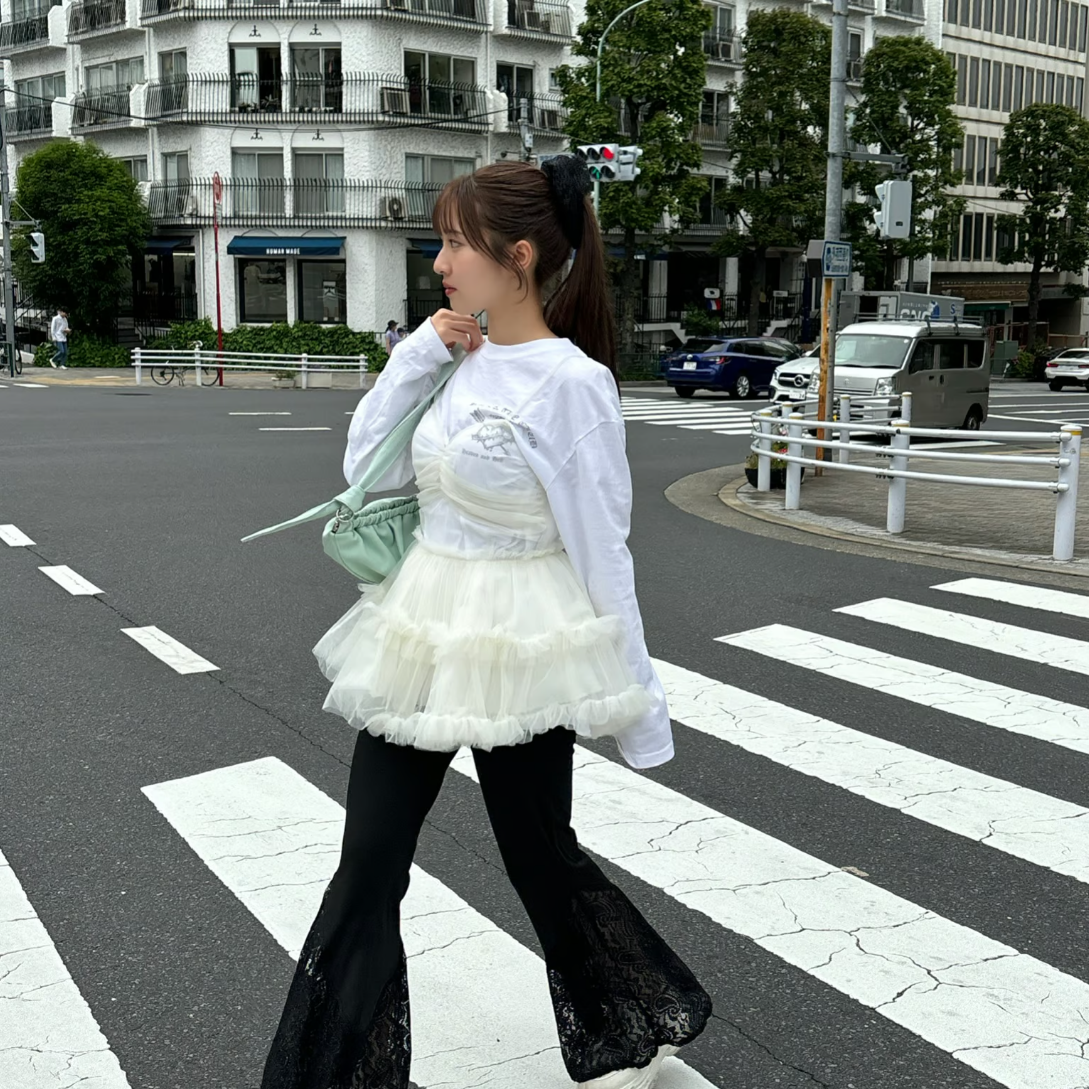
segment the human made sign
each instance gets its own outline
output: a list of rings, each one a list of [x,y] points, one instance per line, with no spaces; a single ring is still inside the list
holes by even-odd
[[[852,243],[825,241],[823,245],[822,268],[822,274],[824,278],[835,279],[840,278],[845,279],[851,276],[852,270]]]

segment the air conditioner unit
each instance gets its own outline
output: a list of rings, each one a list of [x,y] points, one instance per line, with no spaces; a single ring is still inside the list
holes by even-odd
[[[863,64],[861,59],[852,59],[848,59],[848,78],[852,80],[860,80],[862,77],[862,72]]]
[[[410,101],[408,89],[389,87],[383,87],[381,91],[382,112],[406,114],[410,112]]]
[[[405,218],[406,214],[405,206],[403,198],[396,196],[391,196],[383,199],[381,206],[381,217],[388,220],[401,220]]]
[[[726,40],[715,43],[714,57],[721,61],[729,61],[733,60],[734,54],[734,41]]]
[[[542,16],[536,11],[531,9],[521,12],[521,20],[523,28],[527,30],[538,31],[542,30]]]
[[[196,194],[190,194],[182,201],[178,203],[183,203],[183,214],[189,216],[194,216],[198,215],[198,203]]]

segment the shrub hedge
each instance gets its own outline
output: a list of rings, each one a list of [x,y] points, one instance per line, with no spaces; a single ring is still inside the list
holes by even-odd
[[[108,342],[87,334],[77,333],[70,333],[67,367],[112,368],[129,366],[130,354],[128,348]],[[36,347],[34,355],[34,366],[49,367],[54,355],[54,346],[52,342],[46,341]]]

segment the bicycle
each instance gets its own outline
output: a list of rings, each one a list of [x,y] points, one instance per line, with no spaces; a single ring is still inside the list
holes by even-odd
[[[160,385],[170,385],[176,376],[180,387],[184,387],[185,372],[187,367],[181,365],[163,364],[151,368],[151,375],[154,382]],[[200,381],[200,386],[214,386],[218,380],[218,368],[214,366],[201,368]],[[202,341],[195,341],[190,344],[190,348],[195,351],[202,349]]]

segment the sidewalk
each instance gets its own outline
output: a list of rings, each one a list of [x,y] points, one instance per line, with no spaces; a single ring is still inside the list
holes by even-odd
[[[827,468],[819,478],[809,466],[802,484],[800,511],[784,510],[785,491],[758,492],[742,477],[730,482],[718,495],[728,506],[751,517],[819,535],[902,550],[1089,577],[1089,451],[1082,447],[1074,561],[1063,563],[1051,559],[1056,501],[1055,492],[907,481],[905,530],[898,536],[885,531],[889,481],[866,474]],[[923,472],[1029,480],[1056,480],[1058,471],[1048,466],[1003,465],[996,463],[953,463],[913,460],[911,469]],[[1053,455],[1058,447],[1041,444],[1022,448],[984,447],[978,452],[1000,455]],[[887,459],[866,455],[852,455],[852,463],[867,465],[888,464]]]

